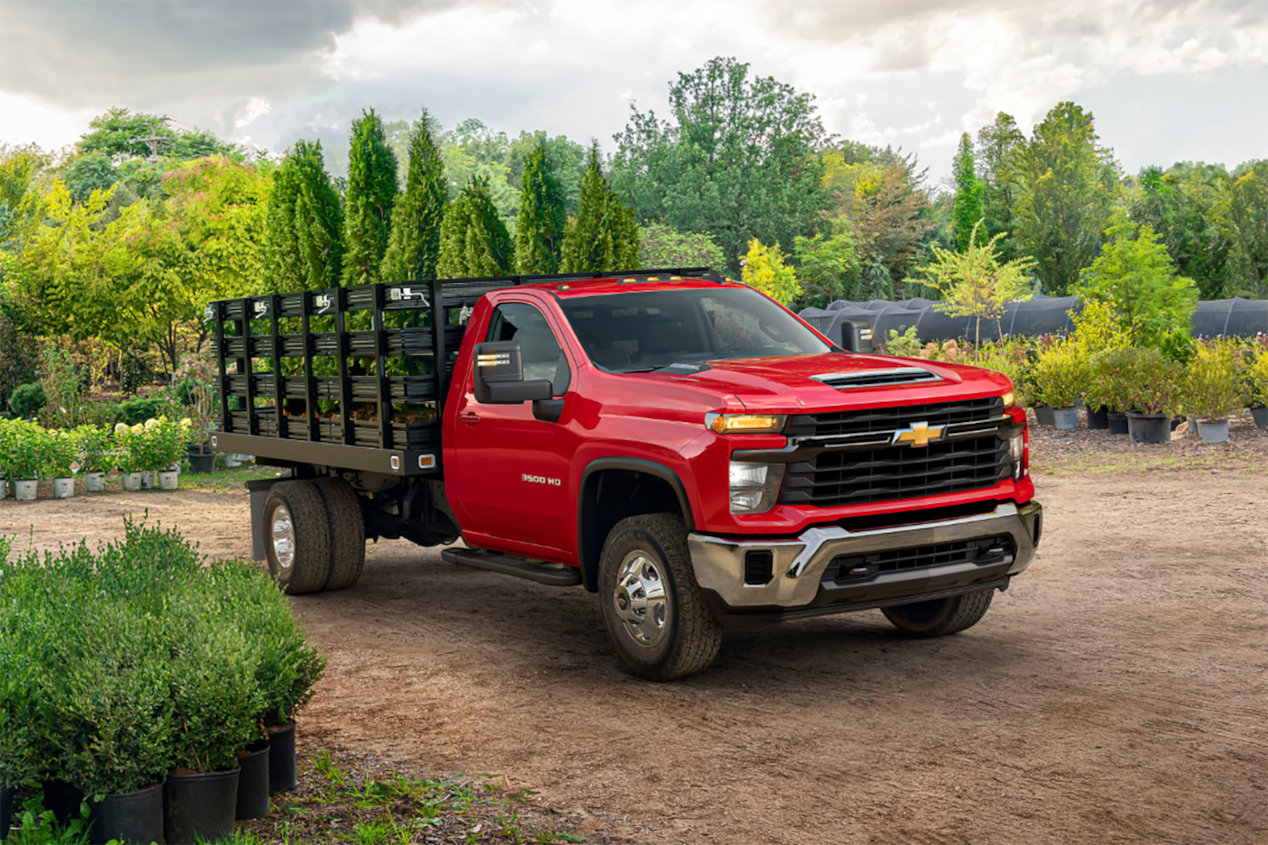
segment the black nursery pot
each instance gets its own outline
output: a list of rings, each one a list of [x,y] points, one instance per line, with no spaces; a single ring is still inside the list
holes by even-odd
[[[240,753],[238,757],[240,772],[238,783],[235,819],[244,820],[266,817],[269,812],[270,783],[269,766],[270,744],[265,739],[250,745],[245,753]]]
[[[1135,412],[1127,413],[1130,432],[1133,442],[1142,443],[1161,444],[1170,443],[1171,421],[1165,414],[1147,414]]]
[[[1109,428],[1109,413],[1107,408],[1103,407],[1094,411],[1089,407],[1087,413],[1087,428],[1090,430],[1104,430]]]
[[[1047,426],[1051,427],[1055,424],[1054,419],[1053,410],[1050,406],[1042,405],[1034,405],[1033,409],[1036,419],[1036,424],[1040,426]]]
[[[1129,428],[1126,413],[1110,411],[1107,415],[1109,433],[1112,435],[1125,435],[1129,433]]]
[[[233,838],[239,769],[207,773],[169,774],[163,796],[164,814],[163,833],[167,843],[193,843],[199,841],[210,842]]]
[[[162,841],[164,836],[164,817],[163,784],[159,783],[147,788],[130,793],[108,794],[99,802],[91,802],[92,817],[89,842],[93,845],[103,845],[112,841],[128,843],[149,843]]]
[[[0,789],[0,840],[7,839],[11,825],[13,813],[14,797],[16,790],[14,787],[5,787]]]
[[[291,722],[288,726],[269,729],[269,752],[268,756],[269,774],[269,787],[272,792],[286,792],[295,789],[297,785],[295,731],[295,723]]]
[[[80,790],[61,780],[50,780],[41,783],[44,809],[52,811],[59,824],[66,825],[72,820],[80,817],[80,807],[85,795]]]
[[[214,469],[215,460],[216,454],[212,452],[201,454],[196,450],[188,450],[187,457],[190,463],[191,472],[198,473],[211,473]]]

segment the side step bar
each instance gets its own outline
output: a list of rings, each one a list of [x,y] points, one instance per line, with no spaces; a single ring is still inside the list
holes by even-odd
[[[573,586],[582,584],[580,570],[574,567],[551,563],[529,561],[522,558],[479,550],[446,548],[442,550],[441,557],[445,561],[523,578],[539,583],[552,586]]]

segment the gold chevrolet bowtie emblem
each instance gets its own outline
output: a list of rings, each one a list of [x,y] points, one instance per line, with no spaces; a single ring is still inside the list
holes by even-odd
[[[940,440],[944,432],[944,427],[929,427],[925,421],[912,424],[909,428],[895,431],[892,444],[910,443],[915,448],[927,447],[930,442]]]

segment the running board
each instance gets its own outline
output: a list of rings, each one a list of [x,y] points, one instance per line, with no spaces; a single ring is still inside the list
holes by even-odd
[[[450,548],[442,550],[441,555],[442,559],[453,564],[459,564],[527,579],[539,583],[552,586],[573,586],[582,584],[581,574],[578,568],[552,563],[530,561],[516,557],[483,551]]]

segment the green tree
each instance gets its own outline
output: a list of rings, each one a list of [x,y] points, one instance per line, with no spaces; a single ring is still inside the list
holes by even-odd
[[[658,220],[682,231],[707,233],[721,246],[733,270],[752,237],[768,243],[791,243],[796,235],[810,235],[825,203],[824,166],[818,155],[827,137],[816,111],[813,96],[771,78],[750,76],[748,64],[719,56],[691,73],[683,73],[668,87],[672,121],[660,121],[653,111],[641,112],[631,105],[631,120],[617,137],[618,150],[613,163],[613,182],[619,194],[633,204],[641,221]]]
[[[1243,163],[1235,170],[1226,203],[1225,225],[1234,242],[1229,254],[1227,295],[1268,298],[1268,159]]]
[[[559,266],[563,232],[566,221],[563,196],[560,186],[549,165],[544,142],[528,158],[525,163],[515,239],[515,257],[516,271],[522,274],[555,273]]]
[[[968,133],[963,133],[953,165],[953,171],[956,187],[952,220],[955,240],[959,250],[964,251],[970,248],[973,234],[984,215],[983,199],[984,193],[984,186],[977,176],[973,147]]]
[[[1134,224],[1121,213],[1106,233],[1109,239],[1101,253],[1082,274],[1073,291],[1087,301],[1105,303],[1111,308],[1122,330],[1135,346],[1157,346],[1169,333],[1181,331],[1187,334],[1197,299],[1196,288],[1192,280],[1178,275],[1166,248],[1150,226]]]
[[[721,270],[727,263],[721,249],[708,235],[701,233],[684,233],[660,223],[649,223],[639,227],[639,248],[637,265],[641,268],[664,268],[709,267]]]
[[[1092,115],[1073,103],[1063,102],[1054,107],[1035,129],[1033,136],[1016,154],[1016,165],[1022,191],[1015,204],[1018,221],[1018,235],[1022,248],[1036,260],[1035,272],[1046,292],[1062,296],[1078,281],[1080,272],[1095,259],[1102,245],[1102,233],[1110,223],[1119,173],[1110,151],[1097,146]]]
[[[788,305],[803,293],[793,268],[786,263],[786,257],[778,244],[767,247],[755,238],[749,242],[748,249],[742,265],[742,281],[783,304]]]
[[[1016,259],[1001,263],[995,252],[996,243],[1004,237],[1002,233],[981,244],[978,238],[980,223],[971,229],[966,249],[958,253],[935,245],[931,248],[933,261],[920,269],[928,279],[928,285],[938,291],[943,300],[935,306],[940,310],[953,316],[967,316],[975,319],[975,345],[980,343],[981,319],[996,320],[998,333],[1002,335],[999,319],[1010,300],[1026,300],[1030,298],[1028,270],[1034,265],[1029,259]]]
[[[344,215],[343,285],[348,286],[378,282],[389,239],[392,208],[397,192],[396,158],[388,144],[382,121],[372,108],[353,124],[350,144],[349,169]]]
[[[490,198],[487,179],[476,176],[447,208],[440,235],[440,254],[437,271],[439,278],[472,278],[508,275],[514,255],[510,236]]]
[[[582,190],[577,215],[569,220],[565,228],[561,259],[561,271],[567,273],[600,272],[633,269],[638,260],[639,238],[633,210],[623,205],[602,173],[597,141],[590,149],[587,168],[582,180]]]
[[[979,130],[977,141],[976,161],[983,190],[982,200],[985,238],[991,239],[1000,234],[1004,236],[997,243],[997,252],[1003,261],[1018,258],[1019,249],[1015,235],[1017,220],[1014,208],[1018,192],[1016,157],[1026,139],[1011,115],[999,111],[993,123]]]
[[[287,292],[299,289],[305,284],[307,275],[296,232],[295,209],[298,192],[298,150],[294,146],[273,171],[266,216],[266,230],[264,250],[263,289],[271,293]]]
[[[579,207],[581,179],[585,169],[586,147],[561,135],[551,138],[543,131],[531,132],[526,131],[510,142],[509,151],[510,158],[508,179],[511,185],[519,186],[523,184],[523,176],[529,158],[539,146],[545,146],[547,163],[559,186],[566,216],[575,216]]]
[[[393,212],[391,235],[382,270],[382,278],[388,281],[435,279],[440,249],[440,232],[447,202],[447,190],[441,157],[429,124],[429,114],[424,110],[409,139],[408,154],[409,160],[405,191]]]
[[[344,244],[341,237],[343,230],[342,208],[336,191],[325,168],[320,141],[310,142],[298,141],[295,146],[295,209],[293,222],[303,281],[307,289],[326,289],[339,286],[343,266]]]
[[[179,160],[189,160],[218,154],[242,160],[244,155],[239,148],[221,140],[206,130],[180,131],[171,129],[163,117],[147,113],[133,112],[126,108],[114,107],[89,121],[89,131],[83,134],[75,147],[80,154],[100,154],[116,161],[132,158],[148,157],[152,152],[148,145],[136,139],[155,135],[163,139],[158,148],[159,156]]]
[[[42,215],[39,211],[35,192],[30,190],[36,177],[50,165],[51,157],[36,145],[16,146],[0,144],[0,249],[18,248],[22,234],[29,229],[42,223]]]
[[[794,254],[799,266],[797,272],[807,305],[823,308],[833,301],[851,298],[857,291],[860,267],[859,257],[856,251],[854,238],[849,230],[834,232],[821,232],[810,238],[796,237],[794,244]]]
[[[1220,225],[1232,180],[1223,166],[1183,162],[1164,170],[1157,167],[1145,167],[1136,180],[1138,188],[1130,206],[1133,221],[1150,225],[1167,248],[1180,274],[1194,279],[1203,299],[1219,299],[1225,295],[1229,253],[1235,241],[1232,233]]]

